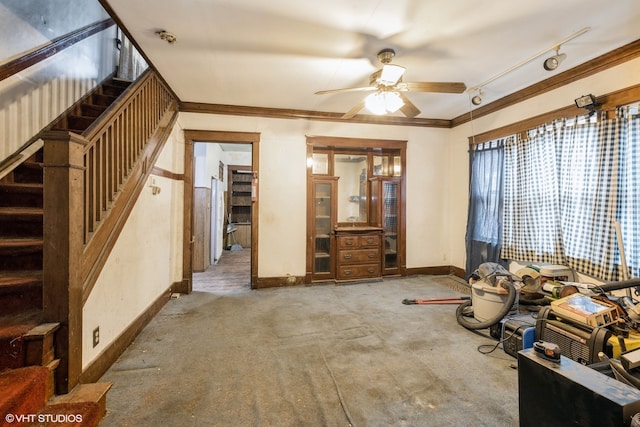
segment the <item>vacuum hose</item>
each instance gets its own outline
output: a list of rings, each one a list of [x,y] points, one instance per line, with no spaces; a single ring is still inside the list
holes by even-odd
[[[465,313],[465,309],[471,305],[473,301],[466,301],[458,306],[456,310],[456,319],[459,324],[468,329],[474,330],[490,328],[502,320],[508,313],[514,304],[517,293],[513,283],[509,282],[502,282],[501,284],[508,292],[507,299],[500,311],[495,317],[482,322],[472,321],[467,319],[468,309]]]

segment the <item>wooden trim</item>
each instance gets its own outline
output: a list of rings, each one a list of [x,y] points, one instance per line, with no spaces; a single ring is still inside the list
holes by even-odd
[[[173,180],[180,181],[184,180],[184,174],[178,173],[173,172],[156,166],[153,166],[153,167],[150,174],[156,176],[167,178]]]
[[[465,276],[465,270],[455,266],[449,265],[447,266],[418,267],[410,268],[406,268],[406,275],[453,275],[462,279],[466,279]]]
[[[55,39],[46,45],[36,49],[20,57],[6,63],[0,66],[0,81],[12,76],[34,65],[87,38],[112,26],[115,25],[115,21],[109,18],[102,21],[91,24]]]
[[[191,130],[184,130],[185,138],[194,142],[231,143],[256,143],[260,141],[260,133],[248,132],[224,131]]]
[[[155,300],[147,310],[142,313],[113,341],[101,352],[99,356],[84,369],[80,377],[80,383],[90,383],[97,382],[104,374],[116,361],[139,334],[161,310],[169,300],[173,289],[178,287],[178,283],[174,283]]]
[[[193,258],[193,247],[195,239],[193,235],[194,225],[193,205],[194,197],[193,193],[194,187],[195,164],[193,160],[194,156],[194,143],[185,131],[184,168],[183,205],[183,277],[181,286],[177,288],[177,292],[188,294],[192,292]]]
[[[344,113],[313,111],[307,110],[255,107],[232,105],[199,103],[195,102],[180,102],[179,112],[258,117],[263,117],[283,119],[303,119],[321,121],[327,121],[347,123],[358,123],[384,125],[423,127],[451,128],[451,120],[420,118],[409,118],[397,116],[380,116],[359,114],[350,119],[342,119]]]
[[[259,197],[260,191],[259,178],[260,174],[259,151],[260,133],[248,132],[192,130],[184,130],[185,145],[184,164],[184,204],[183,209],[184,217],[183,224],[184,228],[183,249],[183,284],[181,292],[188,293],[192,292],[192,279],[193,269],[192,262],[193,240],[192,236],[193,230],[193,206],[194,168],[193,159],[195,142],[214,143],[243,143],[252,145],[252,162],[251,169],[257,173],[258,179],[256,198],[252,206],[251,237],[251,287],[256,288],[258,280],[258,249]]]
[[[573,117],[585,114],[585,110],[577,108],[574,104],[519,121],[502,127],[496,128],[486,132],[469,137],[469,145],[478,144],[498,138],[523,132],[560,118]],[[606,111],[615,110],[617,107],[640,101],[640,84],[626,88],[597,97],[597,102],[601,104],[598,111]]]
[[[455,127],[465,123],[471,121],[473,115],[474,120],[514,105],[526,100],[585,78],[626,62],[640,57],[640,39],[607,53],[587,62],[509,95],[488,104],[479,107],[470,112],[461,115],[451,120],[451,127]]]
[[[268,277],[258,278],[254,286],[254,289],[260,289],[276,287],[286,287],[303,285],[305,282],[305,277],[299,276],[287,276],[283,277]]]
[[[380,148],[387,149],[406,149],[407,140],[400,140],[378,139],[345,137],[323,136],[307,136],[306,139],[307,144],[312,146],[327,147],[352,148],[365,149],[367,148],[372,150]]]
[[[451,273],[451,266],[434,266],[432,267],[422,267],[406,268],[406,275],[447,275]]]

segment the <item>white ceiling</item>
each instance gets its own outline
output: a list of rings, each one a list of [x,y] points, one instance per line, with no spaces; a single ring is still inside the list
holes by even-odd
[[[502,0],[195,0],[106,0],[149,59],[182,101],[203,103],[344,113],[364,97],[363,93],[314,95],[321,90],[367,85],[370,74],[380,67],[375,55],[380,49],[389,47],[397,50],[393,63],[407,67],[403,81],[461,81],[471,88],[496,76],[542,51],[541,57],[497,79],[483,88],[484,105],[640,38],[640,0],[546,0],[524,1]],[[471,110],[470,94],[409,93],[408,97],[421,109],[420,118],[451,119]],[[544,71],[542,61],[553,54],[554,45],[587,26],[590,30],[560,47],[567,57],[555,72]],[[175,44],[168,44],[156,35],[157,30],[167,30],[177,37]]]

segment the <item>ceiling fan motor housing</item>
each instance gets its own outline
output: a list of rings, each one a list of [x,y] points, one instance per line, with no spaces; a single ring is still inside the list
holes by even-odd
[[[390,63],[392,59],[395,55],[395,51],[393,49],[389,48],[385,48],[380,51],[379,52],[377,56],[381,63],[386,64]]]

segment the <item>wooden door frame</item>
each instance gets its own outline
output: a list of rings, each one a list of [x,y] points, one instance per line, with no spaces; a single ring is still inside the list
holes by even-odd
[[[252,169],[259,176],[259,151],[260,133],[248,132],[215,131],[199,130],[184,130],[185,145],[184,156],[184,194],[183,217],[183,277],[180,289],[175,291],[182,293],[192,293],[192,282],[193,268],[192,261],[193,239],[193,199],[194,177],[194,143],[198,142],[207,143],[227,143],[252,144]],[[257,287],[258,271],[258,224],[259,202],[259,185],[256,194],[256,198],[253,203],[251,215],[251,266],[250,278],[252,290]]]

